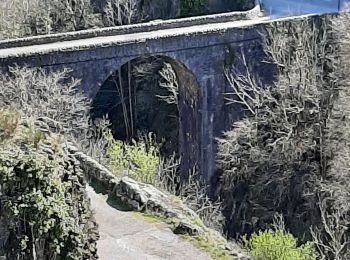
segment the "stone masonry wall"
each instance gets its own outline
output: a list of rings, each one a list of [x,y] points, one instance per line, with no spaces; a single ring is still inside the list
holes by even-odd
[[[253,19],[261,14],[260,6],[256,5],[252,10],[241,12],[234,12],[186,18],[165,20],[157,20],[145,23],[97,29],[93,29],[80,31],[40,36],[36,36],[19,39],[13,39],[0,41],[0,49],[27,46],[38,44],[50,43],[60,41],[67,41],[81,39],[85,39],[93,37],[98,37],[111,36],[144,32],[149,32],[151,31],[168,29],[207,24],[229,22],[233,21]]]
[[[85,40],[67,41],[18,48],[0,49],[0,69],[5,71],[14,64],[45,68],[49,70],[60,70],[64,68],[72,69],[72,76],[81,80],[81,88],[90,98],[94,98],[100,87],[110,75],[123,65],[136,58],[155,55],[168,58],[181,64],[193,75],[199,88],[198,120],[193,128],[199,136],[194,143],[186,142],[183,151],[191,151],[190,147],[198,147],[196,162],[204,179],[209,181],[215,174],[216,138],[221,136],[223,132],[229,128],[234,121],[240,118],[241,112],[238,106],[228,106],[225,94],[231,91],[225,78],[223,68],[228,63],[239,67],[241,63],[239,56],[242,50],[246,54],[246,58],[252,62],[255,75],[263,81],[273,78],[273,70],[269,64],[262,62],[265,60],[261,33],[271,24],[296,23],[304,19],[318,19],[318,15],[279,19],[274,21],[264,20],[250,20],[222,23],[204,26],[193,27],[181,29],[173,29],[156,31],[150,34],[142,33],[90,38]],[[193,157],[193,153],[188,152],[183,154],[184,158]],[[195,132],[183,132],[182,135],[191,135]],[[183,116],[180,120],[186,120]]]

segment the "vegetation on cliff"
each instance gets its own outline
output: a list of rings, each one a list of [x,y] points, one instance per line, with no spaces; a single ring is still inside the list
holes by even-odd
[[[250,73],[249,62],[243,55],[238,63],[245,67],[226,67],[226,75],[233,92],[231,102],[240,104],[245,112],[244,118],[236,123],[218,140],[219,200],[214,202],[208,195],[207,186],[197,175],[196,168],[180,181],[179,157],[175,155],[169,158],[163,158],[157,143],[139,139],[130,143],[137,134],[135,110],[127,107],[134,101],[121,102],[123,114],[118,119],[125,121],[117,126],[125,129],[125,142],[114,140],[104,121],[92,123],[90,119],[90,103],[77,89],[79,81],[69,79],[68,71],[47,73],[40,69],[12,68],[9,74],[0,76],[0,220],[7,228],[6,253],[9,259],[31,259],[36,257],[46,259],[96,259],[96,241],[98,237],[85,192],[85,181],[79,164],[66,148],[67,141],[74,142],[79,149],[96,158],[117,174],[121,172],[180,197],[202,218],[205,224],[221,230],[222,208],[226,219],[226,230],[230,237],[240,238],[255,259],[314,259],[316,252],[320,259],[350,259],[350,217],[349,112],[350,97],[349,86],[349,51],[350,35],[347,29],[350,19],[348,14],[342,14],[338,19],[323,18],[292,22],[283,27],[281,22],[267,29],[266,51],[271,63],[276,66],[276,80],[266,87]],[[128,24],[146,19],[139,12],[136,2],[107,1],[102,13],[96,14],[88,1],[36,1],[26,2],[14,0],[12,8],[2,9],[0,16],[0,39],[78,30],[95,27]],[[164,86],[168,95],[155,95],[157,100],[177,106],[179,91],[175,76],[167,80],[163,75],[175,75],[172,66],[162,61],[156,69],[136,70],[146,86],[152,79],[158,87]],[[184,0],[181,4],[181,17],[202,13],[207,2]],[[118,91],[123,94],[125,84],[131,101],[133,91],[130,86],[131,65],[129,61],[124,85],[121,68],[113,79],[121,82]],[[273,223],[276,214],[281,214],[285,222],[284,228],[274,228]]]
[[[7,259],[97,259],[96,242],[98,238],[97,228],[94,224],[89,202],[86,196],[84,176],[77,161],[65,149],[60,136],[46,135],[32,126],[26,127],[20,124],[28,124],[32,122],[19,122],[15,127],[13,119],[19,114],[2,109],[0,113],[2,120],[0,127],[0,132],[7,133],[3,136],[0,146],[0,185],[1,189],[0,202],[0,217],[8,229],[8,233],[4,249]],[[9,123],[8,116],[12,117]]]
[[[10,75],[0,77],[0,221],[7,230],[0,236],[4,245],[2,254],[6,255],[6,259],[97,259],[96,242],[99,236],[86,193],[85,187],[86,181],[79,163],[67,148],[66,141],[81,131],[79,126],[84,115],[81,104],[85,99],[75,94],[75,82],[63,84],[65,72],[54,73],[49,75],[41,70],[25,69],[14,69]]]
[[[221,193],[227,217],[227,227],[233,237],[269,229],[275,215],[281,213],[286,221],[286,228],[302,241],[313,240],[321,259],[348,259],[350,251],[349,214],[350,208],[348,183],[350,179],[348,162],[349,144],[349,108],[350,100],[348,71],[349,67],[349,32],[342,26],[349,25],[348,14],[343,14],[339,20],[326,18],[312,19],[289,23],[285,27],[278,23],[268,29],[266,40],[267,53],[277,68],[277,77],[272,85],[264,86],[249,71],[249,61],[242,57],[246,73],[241,73],[235,66],[226,71],[227,78],[233,90],[231,102],[240,103],[245,111],[245,118],[233,124],[232,130],[227,131],[218,141],[218,165],[222,172],[221,179]],[[279,234],[267,232],[259,235],[269,238]],[[256,234],[251,238],[256,241]]]

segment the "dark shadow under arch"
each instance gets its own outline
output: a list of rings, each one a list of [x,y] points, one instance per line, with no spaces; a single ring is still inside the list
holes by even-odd
[[[152,56],[141,57],[131,60],[115,70],[101,86],[93,102],[93,108],[91,112],[93,118],[101,118],[107,114],[112,124],[112,131],[115,138],[127,141],[136,137],[139,132],[152,132],[157,135],[157,140],[161,145],[161,150],[164,155],[168,155],[174,152],[181,156],[181,170],[182,174],[187,175],[188,170],[195,166],[200,167],[196,164],[199,160],[200,148],[200,95],[199,86],[192,72],[183,64],[172,58],[165,56],[158,55]],[[169,83],[164,76],[164,71],[171,75],[173,70],[178,87],[177,104],[170,104],[165,100],[167,96],[172,96],[166,87],[163,87]],[[169,65],[171,69],[169,73]]]

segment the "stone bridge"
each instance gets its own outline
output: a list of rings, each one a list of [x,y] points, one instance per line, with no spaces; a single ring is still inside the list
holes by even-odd
[[[8,67],[13,65],[48,68],[53,70],[67,68],[72,68],[72,76],[81,79],[81,88],[87,95],[93,99],[101,86],[112,73],[128,62],[139,57],[152,56],[162,57],[173,65],[179,80],[180,91],[179,120],[179,143],[184,167],[188,168],[195,163],[200,166],[202,176],[209,180],[215,170],[215,139],[239,117],[240,113],[237,107],[227,105],[224,94],[230,91],[225,80],[223,69],[225,65],[234,64],[239,61],[235,59],[241,48],[253,63],[254,70],[263,80],[271,78],[271,68],[261,62],[264,58],[262,47],[261,33],[270,23],[279,22],[288,22],[292,19],[304,19],[306,16],[273,20],[262,16],[258,6],[248,12],[230,13],[164,21],[155,21],[143,24],[93,30],[4,41],[0,42],[0,70],[7,71]]]

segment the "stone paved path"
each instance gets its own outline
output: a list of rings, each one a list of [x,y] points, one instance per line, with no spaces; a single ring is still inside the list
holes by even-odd
[[[97,194],[91,187],[87,187],[88,193],[91,199],[92,207],[95,212],[95,217],[99,227],[99,232],[101,237],[97,245],[99,258],[102,260],[210,260],[211,258],[188,242],[183,240],[172,232],[164,223],[153,222],[147,221],[137,216],[132,212],[120,211],[110,206],[107,202],[107,197],[101,194]]]

